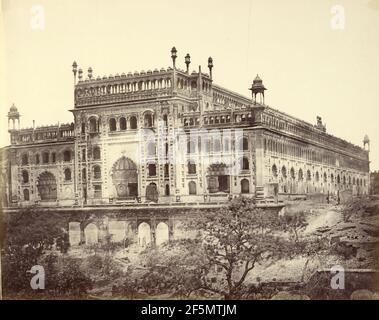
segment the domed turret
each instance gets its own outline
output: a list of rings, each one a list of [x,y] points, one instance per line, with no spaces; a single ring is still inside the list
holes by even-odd
[[[365,150],[370,151],[370,140],[367,134],[364,137],[363,142],[363,146]]]
[[[263,84],[263,82],[261,78],[260,78],[258,74],[255,79],[254,78],[252,86],[249,90],[253,91],[252,92],[252,96],[254,104],[256,104],[257,101],[256,98],[258,94],[260,97],[260,102],[258,103],[264,104],[264,91],[267,90]]]
[[[16,106],[14,105],[16,104],[12,104],[8,113],[8,131],[17,130],[19,129],[19,121],[20,115]],[[10,123],[12,119],[12,125],[11,127]],[[16,120],[17,122],[17,129],[16,126]]]

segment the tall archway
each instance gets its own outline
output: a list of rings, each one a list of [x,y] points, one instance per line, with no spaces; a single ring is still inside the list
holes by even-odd
[[[156,228],[156,244],[159,245],[169,241],[169,229],[168,225],[164,222],[159,222]]]
[[[146,200],[156,202],[158,201],[158,194],[157,185],[154,183],[150,183],[146,188]]]
[[[139,246],[144,247],[151,243],[151,229],[149,224],[145,222],[142,222],[138,227],[138,242]]]
[[[93,223],[91,223],[87,225],[84,230],[85,237],[85,241],[87,245],[94,244],[98,242],[98,227]]]
[[[117,192],[117,197],[122,199],[123,198],[134,197],[138,196],[138,178],[137,167],[135,163],[130,159],[124,156],[123,156],[113,165],[112,172],[112,180]]]
[[[44,172],[39,175],[37,185],[38,190],[42,201],[53,201],[57,200],[57,186],[55,177],[52,173],[48,172]]]

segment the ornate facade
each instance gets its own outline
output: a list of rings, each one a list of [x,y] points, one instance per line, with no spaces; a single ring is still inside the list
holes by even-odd
[[[94,78],[92,68],[88,68],[88,75],[84,80],[82,71],[74,62],[75,98],[73,112],[74,121],[70,124],[22,129],[18,125],[20,116],[16,107],[12,106],[8,114],[11,144],[2,151],[2,180],[3,206],[76,206],[166,204],[180,203],[197,204],[221,203],[241,194],[256,198],[260,201],[270,201],[283,195],[334,194],[345,192],[352,194],[367,194],[369,189],[369,141],[366,136],[362,148],[328,134],[320,117],[314,126],[264,104],[265,88],[260,77],[256,77],[251,88],[252,99],[223,88],[214,83],[212,77],[213,60],[208,58],[209,73],[202,73],[200,66],[197,72],[189,72],[190,56],[185,57],[186,71],[176,67],[176,48],[172,49],[171,55],[173,62],[172,68]]]

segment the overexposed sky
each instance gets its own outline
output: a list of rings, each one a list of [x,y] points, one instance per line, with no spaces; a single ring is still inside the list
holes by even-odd
[[[73,108],[73,77],[70,66],[75,59],[85,72],[90,65],[97,76],[167,67],[171,65],[170,48],[175,45],[178,51],[177,66],[184,69],[184,55],[190,53],[192,62],[191,71],[201,65],[207,73],[207,58],[212,55],[214,62],[213,76],[216,83],[249,97],[251,82],[258,72],[267,88],[266,103],[301,119],[315,124],[317,114],[322,117],[328,132],[360,146],[367,133],[371,140],[371,169],[379,170],[379,0],[191,0],[148,0],[140,1],[118,0],[1,0],[0,24],[0,147],[9,143],[6,113],[14,102],[22,115],[21,127],[31,127],[34,119],[37,125],[71,122],[74,118],[68,110]],[[41,8],[44,14],[44,27],[38,19]],[[340,29],[332,28],[337,18]],[[331,9],[340,4],[338,13]]]

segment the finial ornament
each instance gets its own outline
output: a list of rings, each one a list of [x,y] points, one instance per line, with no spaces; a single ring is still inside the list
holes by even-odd
[[[177,57],[177,51],[175,47],[173,47],[171,51],[171,57],[173,61],[173,66],[175,70],[176,64],[175,66],[175,61]]]
[[[213,65],[213,61],[212,57],[209,57],[208,60],[208,66],[210,74],[210,78],[212,79],[212,73]]]
[[[80,82],[83,78],[83,72],[81,68],[80,67],[78,71],[78,76]]]
[[[185,56],[185,60],[187,75],[189,72],[189,66],[191,62],[190,60],[190,56],[187,52],[187,55]]]
[[[93,73],[92,75],[93,70],[90,66],[88,69],[88,77],[91,81],[93,75]]]

